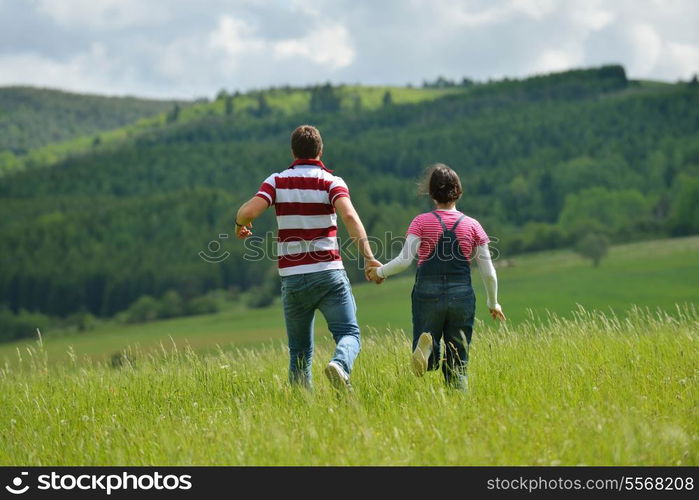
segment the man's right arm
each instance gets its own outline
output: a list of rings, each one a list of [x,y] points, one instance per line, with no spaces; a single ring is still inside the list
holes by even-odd
[[[255,196],[242,205],[239,209],[236,216],[236,236],[241,239],[245,238],[253,234],[250,230],[252,226],[252,221],[258,217],[268,208],[269,203],[257,196]]]
[[[269,207],[275,203],[276,199],[276,177],[273,173],[263,182],[255,196],[242,205],[239,209],[236,216],[236,237],[243,239],[251,235],[252,221],[258,217]]]

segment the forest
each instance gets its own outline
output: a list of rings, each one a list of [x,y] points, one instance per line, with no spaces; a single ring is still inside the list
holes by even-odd
[[[0,153],[22,155],[35,148],[54,142],[124,126],[142,118],[165,112],[171,108],[173,102],[162,100],[151,100],[128,97],[108,97],[93,95],[74,94],[53,90],[28,87],[2,87],[0,91]]]
[[[299,123],[315,124],[324,136],[324,162],[348,183],[352,199],[370,235],[383,239],[402,236],[413,216],[430,208],[430,201],[418,195],[416,185],[429,163],[444,162],[459,172],[465,191],[458,208],[481,221],[501,257],[545,249],[572,247],[587,235],[598,234],[617,242],[699,233],[699,86],[694,81],[671,84],[629,80],[621,66],[606,66],[522,79],[445,85],[450,91],[421,101],[398,103],[388,90],[381,95],[380,104],[371,108],[361,105],[361,93],[327,85],[309,89],[273,89],[242,95],[221,92],[213,103],[167,104],[157,124],[119,141],[76,152],[52,163],[6,174],[0,180],[0,321],[21,326],[3,329],[4,339],[22,337],[37,314],[60,318],[110,317],[129,310],[134,321],[209,311],[212,306],[203,299],[218,294],[254,290],[260,306],[270,302],[278,288],[274,259],[245,260],[246,247],[232,237],[235,211],[271,172],[283,170],[290,163],[289,134]],[[276,226],[272,213],[255,222],[254,232],[262,238]],[[347,252],[344,262],[353,281],[361,279],[361,265]],[[214,105],[220,112],[189,115],[179,110]],[[231,253],[219,263],[206,262],[199,253]],[[285,100],[308,103],[289,112],[274,105]],[[396,246],[378,249],[381,261],[390,258]],[[271,250],[271,236],[257,242]],[[26,140],[19,149],[40,144]],[[0,156],[9,146],[0,142]]]

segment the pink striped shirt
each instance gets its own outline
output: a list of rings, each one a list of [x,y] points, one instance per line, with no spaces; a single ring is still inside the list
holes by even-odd
[[[437,218],[432,212],[421,214],[414,218],[407,230],[407,234],[412,234],[420,238],[420,245],[418,249],[418,266],[422,264],[430,255],[443,231],[442,227]],[[489,238],[479,222],[471,217],[465,216],[456,228],[456,233],[463,255],[470,260],[474,247],[489,243]],[[451,229],[462,213],[455,210],[436,210],[447,228]]]
[[[337,238],[337,217],[334,207],[334,202],[341,197],[349,197],[349,192],[346,184],[341,178],[334,175],[318,160],[297,160],[290,168],[280,173],[270,175],[262,184],[256,195],[275,207],[278,229],[278,259],[279,275],[284,276],[316,272],[331,269],[343,269]]]

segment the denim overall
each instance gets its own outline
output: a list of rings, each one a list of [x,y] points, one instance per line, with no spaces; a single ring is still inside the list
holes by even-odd
[[[430,256],[418,267],[412,295],[413,339],[413,351],[416,347],[419,337],[424,332],[428,332],[432,335],[433,343],[432,353],[428,361],[428,370],[437,370],[441,359],[440,340],[444,339],[447,360],[441,366],[447,385],[457,388],[466,389],[466,368],[468,360],[468,350],[472,335],[475,311],[475,297],[471,282],[470,264],[460,247],[455,231],[457,226],[465,216],[461,215],[452,228],[448,229],[437,212],[432,212],[441,224],[443,232]]]

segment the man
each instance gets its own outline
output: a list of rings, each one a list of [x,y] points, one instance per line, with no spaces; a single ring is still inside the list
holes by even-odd
[[[360,331],[356,318],[356,307],[350,284],[343,267],[337,237],[337,212],[365,260],[365,268],[380,265],[374,258],[368,243],[364,227],[351,202],[347,185],[322,164],[323,145],[321,135],[315,127],[303,125],[295,129],[291,136],[291,146],[294,162],[283,172],[270,175],[262,184],[256,195],[240,207],[236,217],[236,235],[241,239],[251,235],[252,222],[270,206],[275,205],[278,227],[278,264],[282,287],[282,299],[290,353],[289,381],[311,389],[311,365],[313,350],[313,327],[315,310],[319,309],[325,317],[336,344],[334,355],[325,368],[325,374],[335,389],[347,391],[351,388],[349,376],[360,349]]]

